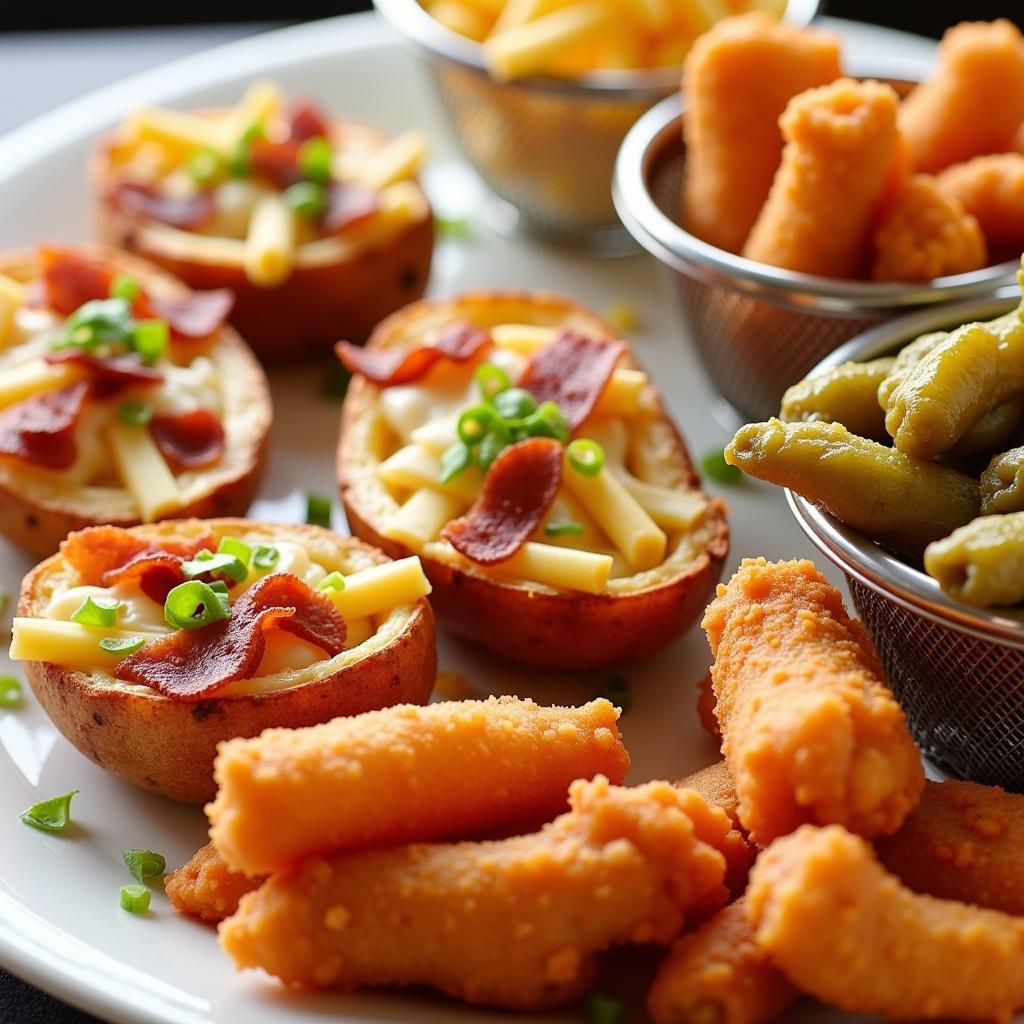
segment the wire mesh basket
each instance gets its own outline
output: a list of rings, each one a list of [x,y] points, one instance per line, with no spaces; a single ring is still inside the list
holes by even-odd
[[[909,285],[838,280],[787,271],[751,261],[701,241],[680,226],[682,180],[685,172],[685,152],[682,135],[683,104],[674,96],[652,108],[627,134],[616,167],[613,191],[617,209],[629,233],[663,266],[680,315],[684,335],[691,340],[715,388],[746,418],[760,421],[778,413],[783,392],[845,341],[897,315],[919,307],[987,295],[1013,278],[1017,263],[1008,262],[922,284]],[[904,94],[923,76],[924,68],[915,64],[877,60],[858,64],[856,77],[882,79]]]
[[[858,612],[884,664],[892,688],[906,712],[912,733],[926,755],[952,775],[1024,793],[1024,611],[970,608],[950,598],[919,568],[908,564],[793,493],[786,494],[798,524],[814,545],[845,573]],[[849,360],[865,361],[889,354],[922,333],[990,319],[1009,311],[1021,297],[1015,288],[1004,288],[993,298],[960,303],[899,318],[842,346],[819,365],[821,370]]]

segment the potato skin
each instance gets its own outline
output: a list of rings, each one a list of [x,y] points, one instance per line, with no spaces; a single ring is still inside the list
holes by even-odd
[[[307,726],[400,703],[426,703],[432,690],[436,674],[435,627],[430,605],[422,599],[398,636],[381,649],[321,679],[270,694],[216,696],[197,702],[176,701],[155,692],[145,693],[124,686],[98,685],[85,674],[45,662],[25,662],[25,674],[36,696],[60,732],[86,757],[134,785],[183,802],[204,803],[214,798],[213,764],[218,743],[229,738],[257,736],[266,728]],[[59,554],[45,560],[28,574],[22,585],[17,614],[27,616],[39,611],[41,583],[62,562]],[[354,538],[332,538],[338,549],[355,550],[377,563],[385,557]],[[210,526],[242,529],[265,525],[231,519],[210,521]],[[163,535],[172,535],[183,526],[206,525],[194,521],[159,523]],[[288,533],[332,535],[318,527],[289,527]]]
[[[713,528],[705,550],[682,571],[663,583],[624,595],[557,594],[497,580],[471,566],[464,568],[420,554],[422,564],[434,588],[430,599],[438,619],[447,630],[476,641],[507,660],[532,667],[582,671],[609,667],[641,658],[669,644],[689,628],[702,612],[720,576],[728,550],[729,534],[723,503],[711,500],[708,515]],[[343,412],[337,467],[341,497],[352,533],[397,558],[410,554],[404,546],[381,536],[372,508],[361,499],[359,476],[370,471],[346,443],[350,425],[370,412],[376,395],[364,379],[356,377],[350,386]],[[527,303],[569,314],[602,336],[615,336],[613,329],[581,306],[561,297],[541,292],[494,292],[466,294],[454,304]],[[435,303],[426,300],[398,312],[380,324],[367,344],[378,348],[393,344],[406,333],[412,320]],[[700,487],[682,438],[659,398],[659,413],[670,427],[672,456],[689,487]]]
[[[222,346],[230,366],[229,377],[232,387],[250,396],[254,408],[251,415],[255,425],[238,471],[188,505],[176,510],[169,518],[180,519],[244,515],[254,498],[264,471],[268,452],[272,412],[270,394],[264,373],[246,344],[232,327],[226,325],[221,329],[218,347]],[[121,514],[108,509],[94,515],[85,514],[74,499],[42,501],[19,485],[22,477],[12,461],[10,468],[0,463],[0,534],[36,558],[44,558],[56,551],[60,543],[69,533],[92,525],[107,524],[123,527],[139,525],[139,517]],[[159,281],[167,294],[182,293],[184,289],[180,282],[142,259],[109,247],[75,245],[76,252],[106,262],[143,283]],[[35,257],[29,250],[0,254],[0,273],[30,273]]]

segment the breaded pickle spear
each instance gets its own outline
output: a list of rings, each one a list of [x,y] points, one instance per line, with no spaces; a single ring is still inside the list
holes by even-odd
[[[986,516],[1024,511],[1024,447],[1019,447],[994,456],[981,476],[981,513]]]
[[[779,418],[785,422],[835,422],[843,424],[853,433],[879,441],[888,440],[884,422],[884,415],[877,398],[879,387],[890,374],[896,361],[894,357],[885,357],[864,363],[848,362],[806,378],[788,389],[783,396]]]
[[[725,450],[725,460],[750,475],[791,489],[873,539],[916,556],[929,542],[945,537],[977,515],[980,505],[978,481],[949,468],[919,459],[850,433],[843,425],[834,423],[784,423],[775,419],[742,427]]]
[[[1024,600],[1024,511],[1009,514],[983,516],[956,530],[948,537],[930,544],[925,552],[924,561],[927,572],[937,580],[944,591],[963,603],[978,607],[1017,605]]]

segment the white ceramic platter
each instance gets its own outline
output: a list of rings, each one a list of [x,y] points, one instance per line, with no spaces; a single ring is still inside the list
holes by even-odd
[[[122,847],[159,849],[177,867],[203,842],[205,821],[200,811],[144,794],[107,775],[65,743],[29,695],[22,709],[0,715],[0,963],[31,982],[110,1021],[170,1024],[257,1024],[328,1021],[497,1021],[509,1018],[418,995],[306,996],[285,992],[257,974],[236,975],[217,947],[213,931],[172,913],[162,893],[155,892],[151,914],[137,918],[119,909],[118,888],[129,880],[120,858]],[[155,70],[77,101],[0,140],[0,248],[31,244],[41,237],[72,240],[90,237],[83,168],[94,136],[143,101],[204,106],[232,102],[253,76],[272,74],[288,91],[318,95],[344,116],[376,123],[393,132],[419,125],[433,138],[434,157],[427,184],[441,213],[474,217],[470,237],[440,245],[430,292],[437,296],[473,286],[547,287],[563,291],[601,311],[620,299],[635,307],[642,323],[633,340],[643,361],[663,389],[696,457],[727,440],[737,422],[715,397],[677,326],[653,262],[644,256],[605,262],[500,234],[489,228],[480,186],[459,161],[424,72],[367,15],[316,23],[255,37]],[[622,725],[633,760],[631,781],[678,777],[712,761],[716,753],[694,714],[696,684],[710,661],[704,635],[696,629],[669,651],[628,669],[635,705]],[[272,461],[254,515],[283,520],[301,519],[306,491],[334,494],[332,470],[339,407],[320,396],[324,368],[274,369],[275,429]],[[545,702],[582,703],[595,694],[604,680],[601,674],[572,678],[508,667],[463,643],[442,637],[439,665],[463,672],[479,693],[517,693]],[[727,572],[745,555],[812,556],[775,488],[748,483],[724,493],[731,506],[732,551]],[[73,828],[65,837],[50,836],[19,825],[18,813],[37,800],[77,788]],[[839,22],[851,53],[886,53],[928,59],[932,45],[907,36]],[[13,595],[30,562],[0,540],[0,588]],[[807,1003],[793,1017],[822,1022],[836,1016]],[[542,1020],[582,1020],[576,1008]],[[0,676],[11,669],[0,654]]]

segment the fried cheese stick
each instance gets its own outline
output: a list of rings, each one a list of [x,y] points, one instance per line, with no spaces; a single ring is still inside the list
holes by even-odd
[[[746,904],[757,942],[795,986],[823,1001],[852,1012],[881,1013],[895,1020],[937,1019],[1004,1020],[1024,1003],[1024,918],[913,893],[879,864],[869,843],[838,826],[803,826],[762,853],[753,869]]]
[[[721,585],[702,622],[716,660],[711,670],[717,698],[716,711],[723,735],[723,752],[736,785],[739,818],[756,844],[765,845],[806,822],[842,824],[868,837],[895,832],[916,803],[924,783],[923,769],[902,711],[884,682],[882,667],[861,624],[847,615],[840,594],[808,560],[770,563],[760,558],[744,560],[727,585]]]
[[[977,157],[969,161],[951,166],[936,177],[937,184],[944,192],[957,199],[968,212],[975,217],[988,241],[993,245],[1024,246],[1024,153],[1002,153]]]
[[[478,834],[552,819],[565,809],[568,784],[575,779],[603,774],[619,784],[630,764],[617,727],[618,709],[602,698],[579,708],[547,707],[509,696],[481,701],[446,702],[425,707],[403,705],[297,730],[271,729],[254,739],[234,740],[222,745],[214,769],[220,792],[207,810],[212,824],[210,836],[230,868],[254,875],[274,873],[312,854]]]
[[[613,786],[601,777],[570,786],[570,810],[537,833],[498,841],[428,844],[310,859],[289,874],[277,876],[242,900],[238,913],[220,926],[220,942],[239,967],[260,967],[289,984],[352,990],[365,986],[425,984],[466,1001],[523,1010],[536,1010],[570,1001],[585,992],[594,977],[596,952],[620,943],[669,943],[679,931],[690,908],[722,883],[725,864],[714,844],[722,842],[732,826],[725,814],[695,794],[659,781],[632,789]]]
[[[242,896],[260,886],[265,879],[261,877],[250,877],[230,869],[212,844],[206,844],[198,850],[188,862],[165,878],[165,889],[172,907],[179,912],[211,922],[218,922],[235,913]]]

